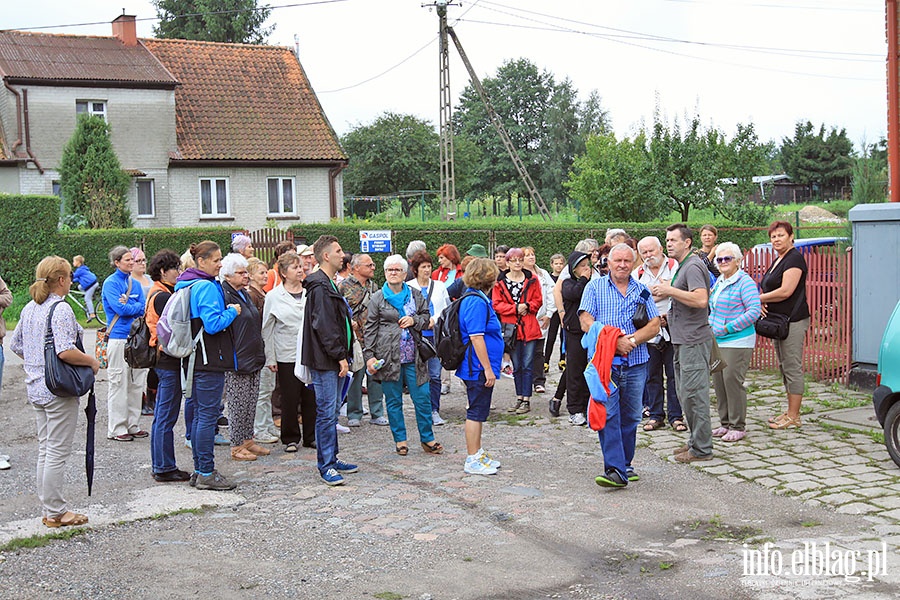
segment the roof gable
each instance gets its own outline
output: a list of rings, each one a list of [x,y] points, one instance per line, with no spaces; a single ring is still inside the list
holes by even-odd
[[[312,89],[300,63],[290,49],[283,47],[142,38],[141,42],[181,83],[175,93],[178,150],[183,160],[346,160],[346,156]]]
[[[178,82],[145,47],[140,45],[127,46],[114,37],[62,35],[13,31],[0,31],[0,74],[15,81],[50,82],[61,84],[121,85],[175,88]]]

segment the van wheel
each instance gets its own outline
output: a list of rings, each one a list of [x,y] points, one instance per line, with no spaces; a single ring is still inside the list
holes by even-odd
[[[895,401],[887,413],[884,423],[884,435],[886,447],[893,461],[900,467],[900,401]]]

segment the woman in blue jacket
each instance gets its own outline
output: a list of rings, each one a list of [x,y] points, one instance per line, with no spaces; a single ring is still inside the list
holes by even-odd
[[[216,278],[221,270],[222,254],[218,245],[211,241],[204,241],[190,246],[190,252],[197,266],[185,271],[179,276],[175,288],[176,293],[181,289],[190,286],[190,306],[192,334],[195,338],[202,329],[203,335],[195,350],[192,387],[184,392],[193,399],[195,406],[191,438],[194,463],[194,473],[191,477],[191,484],[198,489],[229,490],[236,486],[215,470],[214,455],[215,429],[220,410],[220,403],[224,392],[225,372],[236,370],[235,350],[230,326],[242,310],[239,304],[227,305],[222,287]],[[190,364],[190,358],[185,358],[183,368]]]
[[[133,319],[144,314],[145,300],[141,286],[134,282],[130,276],[134,265],[132,253],[124,246],[116,246],[109,253],[110,263],[117,269],[103,283],[102,300],[108,320],[108,439],[122,442],[148,437],[149,433],[141,429],[138,423],[141,412],[142,395],[146,384],[148,369],[133,369],[125,361],[124,354],[125,344]]]

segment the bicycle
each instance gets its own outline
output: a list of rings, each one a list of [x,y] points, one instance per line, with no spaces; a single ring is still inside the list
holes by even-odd
[[[85,293],[80,290],[71,289],[66,298],[81,308],[88,323],[95,319],[96,319],[102,327],[108,325],[104,317],[102,301],[98,298],[94,300],[96,315],[93,320],[89,315],[84,298]]]

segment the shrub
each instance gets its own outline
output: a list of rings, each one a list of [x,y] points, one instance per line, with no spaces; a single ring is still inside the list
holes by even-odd
[[[14,289],[29,285],[33,280],[35,267],[42,258],[49,254],[57,233],[60,211],[60,198],[53,196],[37,196],[0,194],[0,215],[3,215],[3,230],[0,236],[0,273],[10,288]]]

